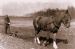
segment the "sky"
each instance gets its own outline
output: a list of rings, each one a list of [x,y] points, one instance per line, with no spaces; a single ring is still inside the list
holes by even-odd
[[[32,4],[27,7],[32,6],[32,10],[30,10],[31,7],[26,9],[28,11],[24,12],[23,9],[21,12],[23,11],[23,13],[26,13],[27,12],[28,13],[30,12],[30,13],[35,10],[34,9],[36,10],[37,9],[37,10],[43,8],[44,7],[36,8],[34,6],[37,6],[36,4],[38,3],[54,3],[55,4],[55,3],[58,4],[59,3],[59,4],[64,4],[64,8],[69,5],[69,6],[74,6],[75,7],[75,0],[0,0],[0,15],[3,15],[3,14],[13,14],[14,15],[14,13],[16,10],[14,12],[11,11],[11,13],[10,13],[10,11],[8,11],[9,9],[12,9],[13,8],[14,9],[14,7],[16,7],[17,6],[18,7],[16,4],[15,4],[16,6],[14,6],[13,7],[11,5],[15,3],[21,4],[22,3],[30,4],[31,3]],[[17,13],[17,15],[20,14],[20,11],[15,13]],[[46,6],[49,6],[49,5],[46,5]],[[33,5],[34,3],[35,5]],[[10,6],[10,8],[8,8]],[[3,11],[4,8],[4,11]],[[23,5],[23,4],[22,4]],[[42,6],[42,5],[41,5]],[[7,6],[8,6],[8,7]],[[39,7],[39,6],[38,6]],[[63,6],[62,6],[63,7]],[[16,9],[16,8],[15,8]],[[7,9],[8,9],[8,10]],[[17,10],[18,11],[18,10]],[[4,12],[4,13],[3,13]]]
[[[43,3],[46,2],[50,2],[57,3],[55,2],[60,3],[66,2],[66,3],[70,2],[71,3],[75,6],[75,0],[0,0],[0,5],[6,4],[10,2],[16,2],[20,3],[21,2],[28,3],[32,3],[43,2]]]

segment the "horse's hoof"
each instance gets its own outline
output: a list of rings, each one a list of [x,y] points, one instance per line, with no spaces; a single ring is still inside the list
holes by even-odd
[[[54,46],[54,49],[58,49],[57,45],[55,48]]]
[[[54,49],[58,49],[58,47],[56,43],[57,42],[53,42],[53,47]]]
[[[46,45],[43,43],[42,45],[45,47]]]
[[[48,41],[44,41],[42,45],[45,47],[45,45],[46,47],[48,43],[46,42]]]
[[[43,44],[37,44],[41,46]]]

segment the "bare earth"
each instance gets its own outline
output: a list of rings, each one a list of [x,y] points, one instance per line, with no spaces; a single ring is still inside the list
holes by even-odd
[[[4,18],[0,18],[1,22],[0,20],[0,49],[53,49],[52,44],[52,42],[46,46],[45,47],[41,45],[38,45],[34,43],[34,30],[32,22],[33,22],[32,19],[33,18],[14,18],[12,17],[10,18],[11,22],[11,26],[10,24],[11,28],[11,33],[14,35],[10,36],[3,33],[4,32],[3,19]],[[60,49],[75,49],[75,45],[74,47],[75,43],[75,37],[74,39],[75,35],[75,32],[74,34],[75,31],[74,32],[75,29],[74,25],[75,27],[75,23],[73,19],[71,22],[71,27],[68,29],[63,26],[64,25],[61,26],[59,31],[57,35],[57,42],[58,40],[57,44],[59,48]],[[42,32],[38,35],[42,37],[47,37],[48,32],[44,33],[46,32]],[[51,39],[52,38],[52,34],[50,34]],[[69,43],[65,43],[65,40],[66,42],[69,41],[67,42]],[[15,36],[16,34],[16,38]],[[67,41],[66,40],[67,38]]]

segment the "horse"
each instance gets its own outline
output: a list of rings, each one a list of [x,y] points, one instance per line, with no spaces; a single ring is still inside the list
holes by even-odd
[[[65,27],[68,28],[70,27],[71,15],[69,14],[69,10],[67,9],[66,10],[59,10],[53,13],[53,15],[47,16],[45,15],[45,16],[36,16],[36,17],[34,17],[34,19],[33,19],[33,25],[35,30],[35,38],[34,39],[36,44],[37,43],[40,44],[40,40],[39,40],[39,37],[38,34],[39,34],[39,32],[41,32],[41,31],[49,31],[50,33],[53,33],[53,47],[54,49],[58,49],[58,47],[56,43],[56,35],[61,25],[61,24],[64,24]],[[54,15],[54,16],[53,16]]]

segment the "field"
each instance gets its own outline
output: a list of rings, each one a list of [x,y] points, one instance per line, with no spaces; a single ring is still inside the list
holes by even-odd
[[[22,17],[10,17],[11,23],[10,28],[11,26],[11,34],[14,34],[11,36],[4,34],[4,28],[3,17],[0,17],[0,21],[1,19],[0,24],[0,28],[1,26],[0,31],[0,49],[53,49],[52,44],[52,34],[50,34],[51,40],[50,39],[50,44],[48,44],[48,45],[44,47],[45,46],[35,44],[34,41],[34,32],[35,34],[33,25],[32,23],[34,22],[32,21],[33,19],[32,18]],[[68,29],[64,27],[64,25],[61,26],[57,35],[57,44],[59,48],[60,49],[74,49],[75,47],[74,48],[75,42],[75,37],[74,39],[75,35],[75,32],[74,34],[75,30],[75,26],[74,28],[75,24],[75,21],[74,23],[75,20],[73,20],[71,22],[71,27]],[[39,36],[44,37],[46,38],[48,34],[48,32],[41,32],[39,35]]]

